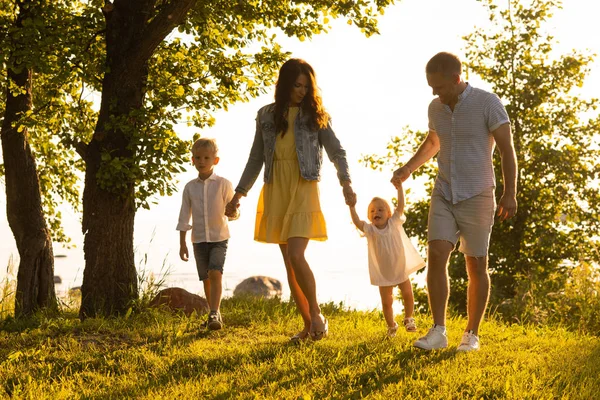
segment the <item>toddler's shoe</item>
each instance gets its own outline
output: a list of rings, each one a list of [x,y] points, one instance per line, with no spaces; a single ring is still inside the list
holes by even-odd
[[[417,330],[415,319],[411,317],[407,317],[409,318],[404,318],[403,323],[405,328],[407,332],[416,332]]]
[[[211,311],[209,314],[207,322],[207,326],[209,330],[218,330],[222,328],[223,324],[220,313],[217,311]]]
[[[448,347],[448,342],[446,334],[444,327],[434,325],[428,332],[426,335],[420,338],[414,342],[414,347],[426,350],[432,350],[444,348]]]
[[[397,332],[398,326],[397,322],[396,324],[395,322],[394,326],[390,327],[388,327],[387,333],[387,337],[391,338],[395,337]]]
[[[457,348],[457,352],[463,352],[476,351],[480,349],[479,338],[474,334],[470,331],[463,333],[462,339],[460,344]]]

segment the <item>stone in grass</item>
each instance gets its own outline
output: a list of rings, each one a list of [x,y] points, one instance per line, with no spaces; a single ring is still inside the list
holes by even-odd
[[[207,300],[200,296],[191,293],[181,288],[173,287],[161,290],[150,302],[150,307],[165,307],[173,311],[183,311],[188,316],[192,314],[195,310],[199,315],[209,312],[209,306]]]
[[[271,277],[261,276],[253,276],[244,280],[235,287],[234,296],[241,296],[245,295],[268,298],[278,297],[282,297],[282,285],[280,281]]]

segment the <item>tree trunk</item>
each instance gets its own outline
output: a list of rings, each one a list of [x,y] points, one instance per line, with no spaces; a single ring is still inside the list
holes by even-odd
[[[83,232],[85,236],[84,252],[86,261],[83,279],[80,318],[124,313],[138,296],[137,275],[134,262],[133,239],[135,208],[135,177],[129,174],[121,174],[115,183],[116,177],[98,176],[103,167],[102,155],[131,161],[137,149],[132,148],[131,143],[136,127],[135,112],[142,109],[147,79],[148,61],[157,47],[174,28],[181,23],[196,0],[174,0],[161,6],[162,10],[155,15],[156,0],[117,0],[106,3],[103,9],[106,21],[106,71],[102,86],[102,98],[98,121],[92,140],[81,153],[87,165],[83,201]]]
[[[83,198],[83,221],[85,265],[82,288],[81,318],[100,315],[122,314],[137,296],[137,276],[134,262],[133,237],[135,211],[133,201],[133,186],[130,181],[120,195],[100,188],[96,177],[100,164],[100,156],[103,146],[95,140],[90,145],[87,152],[85,186]],[[99,119],[98,124],[105,122]]]
[[[56,308],[56,297],[53,279],[54,271],[54,263],[51,237],[47,227],[41,203],[40,189],[35,160],[33,156],[27,139],[28,129],[19,127],[19,121],[26,112],[32,110],[32,73],[30,69],[23,66],[18,70],[9,67],[7,73],[9,82],[13,82],[25,92],[15,96],[7,89],[5,114],[1,129],[1,137],[5,172],[8,222],[15,238],[20,258],[17,280],[17,286],[15,302],[15,317],[32,314],[36,309],[45,307]],[[17,27],[22,27],[21,22],[32,9],[22,7],[16,22]],[[15,53],[23,50],[22,45],[15,43]],[[11,65],[19,65],[12,57]]]

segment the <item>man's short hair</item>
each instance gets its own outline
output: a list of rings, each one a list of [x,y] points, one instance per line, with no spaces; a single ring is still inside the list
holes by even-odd
[[[447,76],[456,74],[461,76],[462,70],[462,65],[460,59],[456,55],[446,52],[438,53],[430,59],[426,66],[426,73],[429,74],[440,73]]]
[[[212,138],[201,138],[197,140],[193,143],[192,149],[192,153],[194,153],[197,149],[202,148],[206,148],[210,150],[216,155],[218,154],[218,147],[216,141],[216,139]]]

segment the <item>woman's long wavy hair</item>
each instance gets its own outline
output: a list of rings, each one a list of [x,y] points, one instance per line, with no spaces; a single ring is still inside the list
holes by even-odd
[[[290,99],[293,88],[297,78],[303,73],[309,79],[309,88],[300,106],[303,112],[308,115],[312,124],[314,129],[321,129],[326,128],[329,120],[329,116],[323,106],[321,97],[316,82],[316,78],[313,68],[305,61],[301,59],[289,59],[281,67],[276,85],[275,94],[275,124],[276,132],[281,132],[283,136],[287,130],[288,124],[286,117],[289,107]]]

